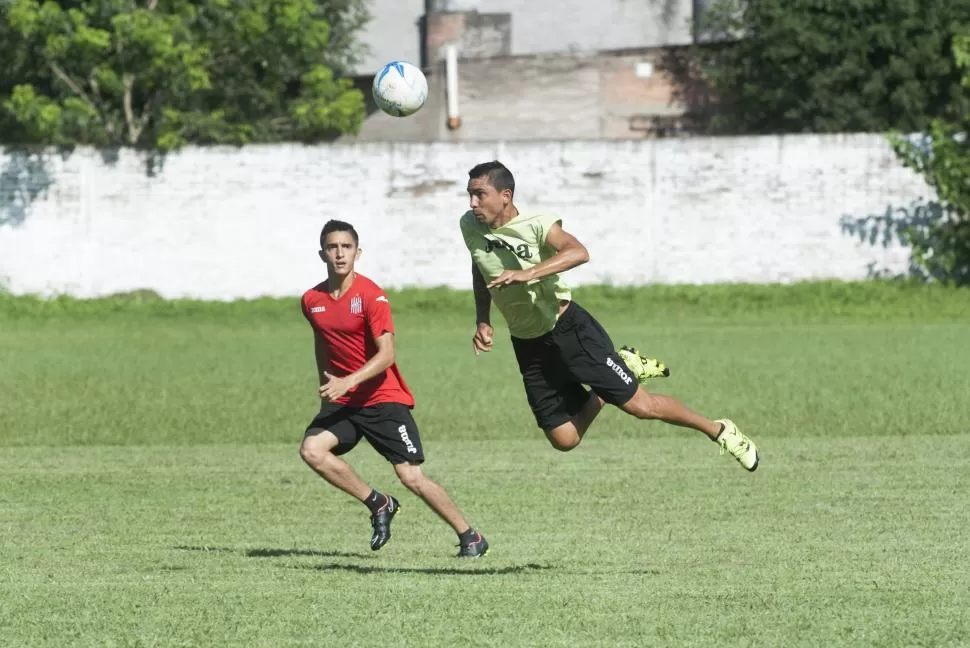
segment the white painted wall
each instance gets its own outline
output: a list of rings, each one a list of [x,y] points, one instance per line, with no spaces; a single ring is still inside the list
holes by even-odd
[[[270,146],[239,149],[189,149],[169,157],[159,176],[148,178],[140,156],[126,152],[111,164],[91,150],[47,159],[44,173],[23,171],[9,154],[0,154],[0,282],[14,293],[67,293],[87,297],[148,288],[168,297],[231,298],[296,295],[323,277],[324,270],[316,255],[318,231],[330,216],[348,220],[360,229],[364,251],[360,270],[387,287],[444,285],[469,288],[469,262],[456,223],[466,206],[467,169],[477,162],[499,158],[516,173],[519,208],[560,213],[566,227],[589,245],[592,262],[570,273],[573,283],[641,283],[784,282],[814,278],[865,278],[869,263],[903,272],[908,264],[907,250],[861,244],[841,232],[840,217],[883,213],[888,206],[905,206],[928,191],[919,178],[898,165],[881,135],[857,135],[667,140],[492,143],[367,143],[324,146]],[[45,176],[52,184],[28,204],[28,186],[43,186]]]

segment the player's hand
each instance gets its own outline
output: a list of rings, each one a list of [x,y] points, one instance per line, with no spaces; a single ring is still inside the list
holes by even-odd
[[[525,270],[505,270],[496,278],[487,284],[488,289],[495,287],[501,288],[510,285],[526,283],[532,278],[530,272]]]
[[[323,372],[327,382],[319,387],[319,394],[321,399],[325,402],[331,402],[337,400],[348,392],[354,386],[352,380],[347,377],[335,377],[327,372]]]
[[[476,356],[483,352],[489,352],[492,347],[493,328],[488,323],[479,323],[476,332],[473,337],[473,348]]]

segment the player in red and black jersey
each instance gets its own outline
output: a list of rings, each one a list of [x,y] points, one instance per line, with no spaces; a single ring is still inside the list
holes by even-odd
[[[394,328],[388,298],[379,286],[353,269],[360,254],[358,233],[350,224],[331,219],[322,230],[320,256],[327,266],[328,280],[307,291],[302,298],[302,312],[313,328],[322,407],[307,428],[300,452],[304,461],[328,482],[364,503],[371,511],[373,532],[370,548],[378,551],[390,538],[390,523],[401,506],[395,497],[374,490],[364,482],[341,456],[352,449],[363,438],[392,464],[401,483],[424,501],[459,534],[460,557],[481,557],[489,547],[484,537],[470,526],[445,490],[422,472],[424,457],[419,431],[411,414],[415,401],[395,362]]]

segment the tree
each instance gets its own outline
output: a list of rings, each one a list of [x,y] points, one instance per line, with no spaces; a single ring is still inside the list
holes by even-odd
[[[908,132],[924,129],[934,117],[952,116],[966,110],[969,103],[960,86],[960,75],[954,64],[951,47],[953,36],[970,27],[970,0],[747,0],[721,0],[702,20],[696,30],[705,44],[694,47],[694,55],[717,96],[717,105],[708,127],[714,132],[744,134],[807,132],[885,132],[894,127]]]
[[[367,3],[363,0],[329,0],[318,4],[316,16],[327,22],[330,27],[328,45],[324,54],[324,63],[339,74],[349,74],[361,61],[368,48],[358,40],[359,33],[372,17]]]
[[[970,137],[970,111],[965,110],[959,119],[935,118],[924,137],[907,136],[898,132],[891,133],[890,139],[896,153],[903,164],[920,174],[937,195],[936,209],[926,210],[927,216],[909,224],[904,231],[904,238],[912,247],[914,265],[923,277],[960,285],[970,285]],[[953,40],[954,63],[962,74],[962,89],[970,91],[970,35],[962,35]]]
[[[14,137],[22,142],[64,145],[124,146],[168,150],[190,142],[199,144],[321,140],[359,129],[364,113],[363,95],[349,81],[334,74],[354,62],[353,36],[340,33],[340,46],[349,48],[343,55],[332,48],[330,21],[346,17],[343,27],[359,26],[363,0],[336,0],[331,4],[309,0],[89,0],[73,1],[9,0],[2,10],[1,35],[14,37],[0,46],[2,53],[33,65],[12,68],[22,78],[0,83],[6,115],[16,126]]]

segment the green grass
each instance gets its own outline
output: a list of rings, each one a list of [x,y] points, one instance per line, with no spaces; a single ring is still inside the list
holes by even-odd
[[[970,572],[959,567],[970,548],[965,532],[970,488],[970,291],[875,283],[584,289],[576,296],[606,324],[616,342],[647,346],[673,366],[673,376],[656,387],[713,416],[731,416],[760,443],[764,465],[749,475],[698,434],[606,411],[576,452],[552,451],[532,422],[504,331],[493,354],[475,358],[470,349],[470,297],[451,290],[394,293],[401,368],[416,394],[429,475],[441,481],[494,546],[482,561],[458,562],[452,532],[398,485],[384,461],[364,445],[348,459],[376,488],[391,489],[406,505],[389,546],[373,554],[366,510],[313,475],[296,456],[301,433],[316,407],[311,338],[294,299],[225,303],[167,302],[140,295],[95,301],[0,298],[0,646],[293,646],[297,645],[666,646],[958,646],[970,642],[965,606]]]

